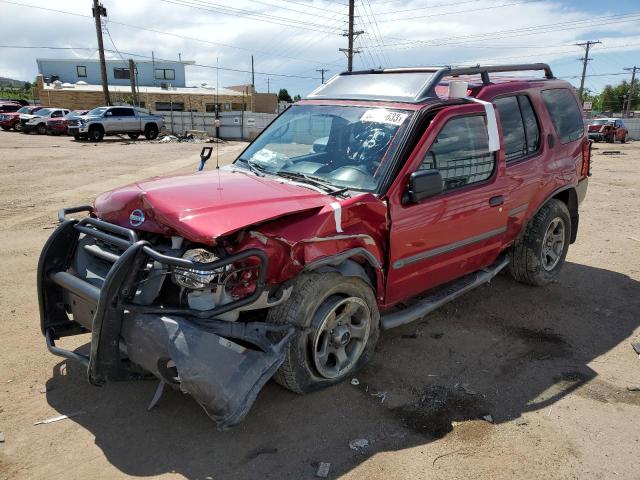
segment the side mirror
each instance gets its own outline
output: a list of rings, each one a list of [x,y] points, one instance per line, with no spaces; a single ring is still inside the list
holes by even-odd
[[[438,194],[442,192],[444,188],[443,178],[438,170],[422,170],[411,173],[408,189],[406,193],[408,202],[413,203],[418,203],[424,199]]]
[[[198,172],[204,170],[204,167],[207,160],[211,157],[212,153],[212,147],[203,147],[200,154],[200,160],[201,158],[200,164],[198,168]]]

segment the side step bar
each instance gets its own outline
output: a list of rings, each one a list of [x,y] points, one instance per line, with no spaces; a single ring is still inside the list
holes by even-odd
[[[498,273],[508,265],[509,260],[506,256],[500,258],[492,265],[453,282],[421,300],[416,304],[399,311],[382,316],[381,321],[381,327],[385,330],[391,329],[417,320],[430,313],[445,304],[457,298],[461,295],[492,280]]]

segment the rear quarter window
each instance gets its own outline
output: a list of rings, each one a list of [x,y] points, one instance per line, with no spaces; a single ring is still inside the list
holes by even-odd
[[[561,88],[545,90],[541,92],[542,98],[549,113],[561,143],[566,144],[578,140],[584,136],[584,125],[581,111],[575,96],[569,89]]]

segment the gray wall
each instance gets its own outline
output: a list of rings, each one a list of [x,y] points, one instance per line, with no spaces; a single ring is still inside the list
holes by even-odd
[[[277,115],[273,114],[232,111],[230,112],[220,112],[221,127],[220,128],[220,137],[229,140],[252,139],[268,125]],[[154,112],[154,114],[164,117],[165,128],[170,132],[176,135],[182,134],[188,130],[195,130],[206,131],[210,136],[215,137],[215,128],[214,123],[215,117],[213,113],[191,112],[168,112],[164,111],[160,112]]]
[[[93,85],[101,84],[101,76],[100,65],[97,60],[77,59],[69,60],[37,59],[39,73],[49,78],[55,75],[63,82],[74,83],[80,80]],[[164,82],[176,87],[185,87],[185,71],[184,64],[177,62],[155,62],[146,61],[135,63],[138,74],[138,86],[159,86]],[[108,85],[130,85],[130,79],[115,79],[114,74],[114,68],[129,68],[128,61],[106,61]],[[169,80],[155,79],[154,69],[173,69],[175,73],[175,80]],[[77,66],[85,66],[87,77],[77,77]]]
[[[624,122],[627,127],[629,131],[629,137],[634,140],[640,140],[640,118],[625,118]]]

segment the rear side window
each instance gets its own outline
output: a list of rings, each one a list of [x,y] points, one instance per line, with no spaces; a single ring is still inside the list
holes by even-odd
[[[573,93],[567,89],[551,89],[542,91],[542,98],[549,112],[556,131],[560,139],[560,142],[564,144],[575,141],[583,137],[584,133],[584,125],[579,105]]]
[[[529,99],[526,95],[519,95],[517,96],[506,97],[495,100],[494,103],[499,113],[505,147],[505,156],[507,163],[518,160],[534,153],[538,150],[540,135],[537,120]]]
[[[133,110],[129,108],[114,108],[111,110],[113,116],[134,116]]]
[[[495,156],[489,149],[487,128],[484,116],[471,116],[450,119],[442,129],[420,165],[419,170],[438,170],[443,177],[445,191],[484,181],[490,178],[495,168]]]

